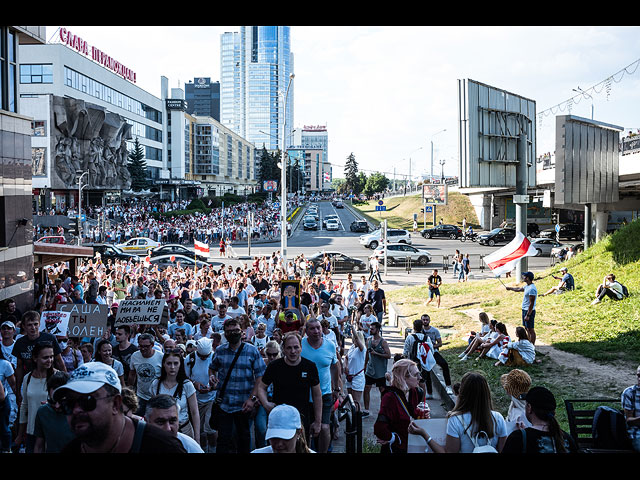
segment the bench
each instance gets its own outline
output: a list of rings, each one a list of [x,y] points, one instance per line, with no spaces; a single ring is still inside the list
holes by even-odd
[[[602,398],[604,399],[573,399],[564,401],[569,425],[570,432],[569,432],[579,449],[588,453],[633,453],[633,450],[626,450],[604,449],[593,448],[594,441],[592,431],[594,415],[597,407],[603,404],[619,404],[619,399]],[[577,408],[575,404],[592,404],[593,408],[589,407],[583,407]]]

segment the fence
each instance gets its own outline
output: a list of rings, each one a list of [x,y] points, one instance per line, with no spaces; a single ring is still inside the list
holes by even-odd
[[[441,272],[447,273],[453,266],[453,255],[433,255],[426,262],[424,257],[416,256],[415,257],[398,255],[387,255],[387,268],[395,272],[403,270],[410,274],[414,269],[420,272],[437,269]],[[331,267],[333,273],[363,273],[370,272],[370,256],[362,256],[348,257],[344,255],[332,258]],[[484,254],[469,254],[470,264],[470,268],[475,271],[480,270],[483,274],[487,267],[484,262]],[[379,263],[381,272],[385,269],[382,258]],[[315,273],[319,273],[319,268],[317,267]]]

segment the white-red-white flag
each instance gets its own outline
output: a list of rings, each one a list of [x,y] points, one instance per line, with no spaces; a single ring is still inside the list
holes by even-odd
[[[510,243],[487,256],[484,257],[485,264],[491,269],[494,274],[498,275],[512,271],[515,267],[518,260],[526,256],[536,256],[537,250],[532,246],[530,241],[524,236],[522,232],[516,232],[516,237]]]
[[[200,242],[196,239],[194,242],[194,248],[196,252],[197,253],[203,256],[209,257],[210,252],[209,245],[206,243]]]

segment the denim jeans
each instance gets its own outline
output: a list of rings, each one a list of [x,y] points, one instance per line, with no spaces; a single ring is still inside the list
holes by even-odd
[[[266,410],[263,406],[259,406],[257,409],[255,418],[253,419],[255,430],[255,448],[261,448],[266,446],[265,438],[267,427],[267,414]]]
[[[251,434],[249,423],[249,415],[240,411],[232,413],[227,413],[223,411],[219,415],[218,437],[216,453],[250,453]]]

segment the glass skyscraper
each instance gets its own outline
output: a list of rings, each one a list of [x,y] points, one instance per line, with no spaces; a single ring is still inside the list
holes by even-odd
[[[289,92],[286,112],[284,112],[284,97],[289,81],[289,76],[293,71],[293,55],[290,50],[290,26],[241,26],[239,32],[228,32],[221,35],[221,123],[259,148],[265,147],[271,151],[280,148],[286,115],[285,147],[292,144],[294,88],[292,82]]]

